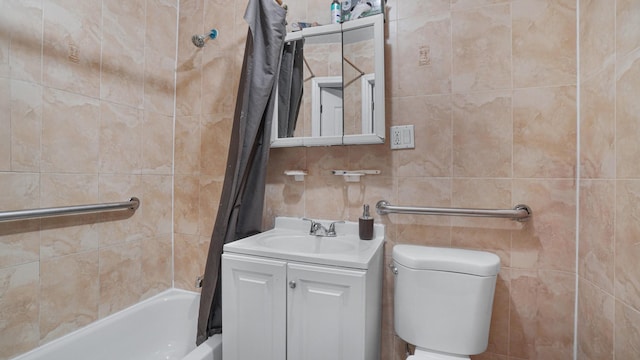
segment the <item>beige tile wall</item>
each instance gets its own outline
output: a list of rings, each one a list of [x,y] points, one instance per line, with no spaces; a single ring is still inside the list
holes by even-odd
[[[631,262],[637,258],[636,198],[640,189],[634,181],[637,173],[637,102],[632,100],[640,85],[637,64],[640,33],[636,20],[640,10],[635,1],[580,1],[581,73],[577,74],[577,2],[573,0],[390,0],[386,27],[387,117],[389,125],[413,124],[416,128],[416,149],[389,151],[388,145],[333,148],[272,149],[264,226],[269,227],[276,215],[358,219],[362,204],[385,199],[398,204],[414,205],[507,208],[523,202],[535,209],[532,221],[522,225],[505,220],[487,220],[398,215],[375,217],[387,225],[388,248],[399,242],[490,250],[501,257],[502,269],[498,280],[489,349],[476,359],[568,359],[573,357],[575,295],[578,288],[580,301],[578,341],[578,359],[613,359],[638,357],[640,276]],[[394,335],[392,324],[392,276],[386,274],[383,333],[383,359],[404,359],[404,343]],[[347,184],[329,173],[334,168],[381,169],[381,176],[367,176],[360,184]],[[578,74],[581,80],[581,179],[576,176]],[[281,175],[284,169],[307,169],[310,174],[302,184]],[[576,289],[576,211],[580,212],[579,285]],[[575,190],[580,179],[580,208]],[[428,63],[418,61],[426,51]],[[291,4],[296,14],[304,11]]]
[[[640,26],[637,21],[640,11],[640,5],[637,1],[627,0],[607,1],[606,0],[581,1],[580,15],[581,115],[581,141],[580,224],[578,336],[578,356],[582,359],[630,359],[640,357],[640,335],[640,272],[636,263],[639,255],[637,238],[640,230],[637,224],[638,207],[637,202],[640,189],[637,157],[640,153],[637,138],[639,134],[637,94],[640,90]]]
[[[177,109],[176,121],[174,230],[175,270],[175,287],[194,290],[196,277],[203,274],[211,234],[213,229],[223,183],[229,142],[246,36],[248,28],[243,18],[247,1],[230,1],[181,0],[178,40],[177,89],[176,95]],[[217,39],[209,41],[204,48],[198,49],[191,42],[191,35],[208,33],[214,26],[221,34]]]
[[[356,220],[362,204],[384,199],[401,204],[508,208],[520,202],[533,206],[535,218],[525,225],[508,221],[404,216],[377,217],[388,226],[388,250],[395,242],[483,249],[499,254],[503,267],[498,282],[489,348],[479,359],[571,359],[574,341],[574,304],[577,288],[580,300],[578,342],[578,358],[613,358],[612,341],[616,338],[617,359],[637,358],[637,330],[640,326],[634,273],[614,259],[614,233],[619,227],[620,195],[633,215],[633,182],[622,196],[615,188],[615,177],[634,170],[635,132],[632,121],[617,137],[611,115],[619,104],[621,94],[629,98],[636,94],[633,55],[620,64],[630,71],[624,83],[614,71],[616,46],[634,55],[640,38],[632,20],[638,9],[633,1],[581,1],[581,81],[578,85],[576,34],[579,3],[573,0],[389,0],[386,28],[387,117],[389,125],[416,125],[416,150],[390,151],[387,146],[272,149],[264,228],[271,226],[274,216],[287,215]],[[179,236],[186,251],[204,251],[211,228],[202,229],[202,155],[216,144],[202,134],[202,121],[194,115],[203,112],[203,93],[231,82],[230,78],[206,84],[204,71],[184,83],[185,122],[192,121],[186,133],[195,135],[185,147],[184,218],[184,235]],[[383,359],[403,359],[404,343],[394,335],[392,327],[392,280],[388,274],[385,283],[385,312],[383,328]],[[311,0],[289,4],[289,22],[305,20],[325,23],[330,20],[326,2]],[[377,168],[383,175],[365,178],[361,184],[348,184],[330,174],[331,169]],[[580,203],[576,197],[578,86],[582,98]],[[580,213],[580,286],[576,288],[576,213]],[[310,174],[303,184],[281,175],[287,169],[307,169]],[[204,267],[184,260],[186,288]],[[235,30],[244,31],[241,16],[246,0],[235,6]],[[183,64],[193,64],[198,72],[198,57],[188,45]],[[238,38],[232,70],[240,67],[241,42]],[[420,51],[428,53],[428,64],[420,66]],[[613,279],[614,271],[628,275],[616,284]],[[591,49],[582,44],[587,37],[595,37]],[[223,162],[213,151],[206,161]],[[616,159],[627,159],[626,165],[616,167]],[[624,250],[633,259],[632,242]],[[627,220],[627,233],[638,234]],[[228,44],[220,54],[225,57],[233,45]],[[219,96],[218,112],[227,99]],[[597,76],[591,83],[584,73]],[[624,102],[624,109],[636,103]],[[587,116],[585,108],[596,115]],[[184,27],[194,26],[191,19]]]
[[[580,0],[580,74],[577,70],[576,24],[578,8],[576,0],[389,0],[386,27],[387,116],[389,125],[416,125],[416,149],[390,152],[387,145],[271,150],[264,227],[269,227],[277,214],[357,220],[363,204],[385,199],[398,204],[503,208],[525,202],[534,208],[534,220],[522,225],[508,221],[396,215],[376,218],[387,225],[388,251],[396,242],[489,250],[499,255],[503,266],[498,280],[488,352],[476,359],[568,359],[572,357],[574,298],[578,292],[578,359],[636,358],[640,325],[640,277],[634,265],[638,193],[636,152],[638,73],[639,7],[634,0]],[[196,276],[202,273],[221,188],[247,27],[242,18],[247,1],[182,0],[176,25],[177,5],[172,0],[116,1],[4,0],[0,2],[0,116],[0,182],[2,207],[11,209],[121,200],[136,194],[144,204],[133,217],[107,216],[0,224],[0,358],[7,358],[62,335],[171,285],[171,213],[173,209],[174,286],[191,290]],[[391,274],[385,276],[382,359],[403,359],[404,343],[393,334]],[[289,20],[329,21],[327,1],[290,2]],[[366,177],[360,184],[348,184],[328,172],[337,168],[376,168],[383,175]],[[205,33],[214,25],[222,35],[200,50],[192,46],[190,36]],[[580,178],[576,177],[577,91],[580,95]],[[307,169],[310,175],[303,184],[281,176],[285,169]],[[576,212],[579,217],[579,287],[575,286]],[[173,130],[173,75],[177,75],[175,136]],[[178,46],[177,73],[174,67],[176,39]]]
[[[77,0],[0,0],[0,190],[0,210],[19,209],[123,201],[134,195],[142,200],[142,207],[131,217],[118,213],[0,223],[0,359],[7,359],[72,331],[170,287],[172,283],[172,196],[174,80],[177,7],[175,0],[91,1]]]

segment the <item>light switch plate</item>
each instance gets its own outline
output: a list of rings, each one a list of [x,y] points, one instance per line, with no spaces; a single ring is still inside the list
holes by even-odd
[[[414,131],[414,125],[404,125],[402,126],[392,126],[390,129],[390,145],[391,149],[410,149],[415,148]]]

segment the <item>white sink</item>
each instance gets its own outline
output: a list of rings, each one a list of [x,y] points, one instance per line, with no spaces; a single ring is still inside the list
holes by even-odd
[[[330,237],[317,236],[300,234],[284,235],[272,234],[259,237],[258,241],[261,245],[275,249],[294,252],[305,253],[334,253],[353,252],[358,246],[358,239],[354,239],[353,235]]]
[[[363,269],[367,269],[376,251],[381,248],[384,241],[384,224],[374,224],[374,238],[370,240],[360,240],[358,233],[358,224],[353,222],[340,223],[335,225],[337,236],[331,237],[309,235],[310,221],[299,218],[277,217],[273,229],[224,245],[224,252],[269,257],[318,264],[342,266]],[[319,220],[327,229],[332,221]]]

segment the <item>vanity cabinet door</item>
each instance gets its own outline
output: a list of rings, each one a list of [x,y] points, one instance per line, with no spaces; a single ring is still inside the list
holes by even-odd
[[[250,359],[273,360],[280,360],[287,359],[286,352],[286,279],[287,263],[283,261],[229,254],[223,254],[221,279],[222,283],[222,301],[224,308],[224,314],[222,319],[224,335],[223,358],[227,360],[245,360]]]
[[[288,267],[288,313],[287,318],[288,328],[287,343],[288,353],[287,360],[364,360],[365,355],[365,271],[290,263]]]

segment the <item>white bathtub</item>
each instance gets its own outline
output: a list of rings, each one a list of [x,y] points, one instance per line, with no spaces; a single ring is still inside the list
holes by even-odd
[[[199,294],[175,289],[170,289],[153,297],[37,348],[12,360],[141,360],[222,360],[221,335],[212,337],[199,347],[195,347],[196,329],[199,301]]]

